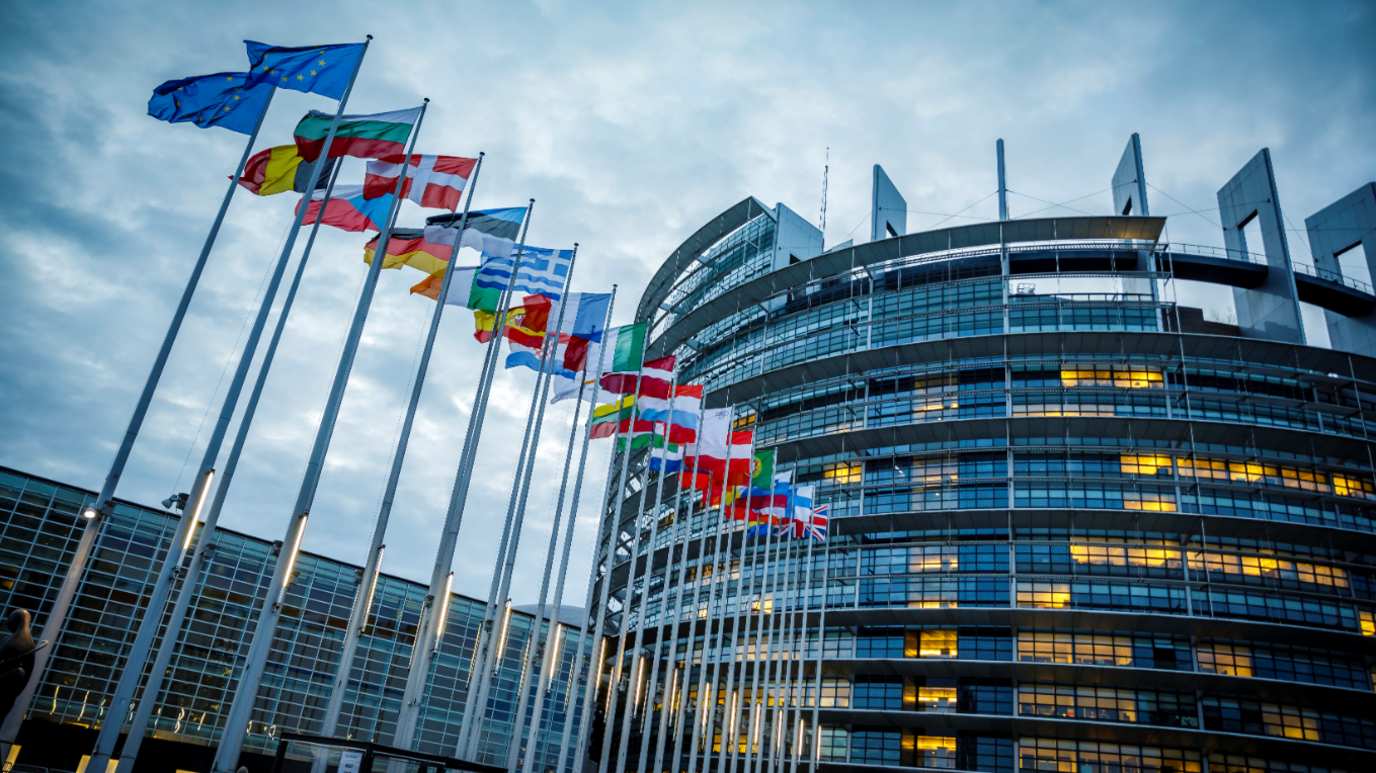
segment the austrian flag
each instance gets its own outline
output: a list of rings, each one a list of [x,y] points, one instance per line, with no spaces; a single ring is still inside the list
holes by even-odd
[[[464,187],[476,164],[476,159],[433,155],[412,155],[401,195],[422,207],[452,210],[456,210]],[[401,169],[404,165],[402,156],[398,155],[368,162],[364,187],[364,199],[377,198],[394,192]]]

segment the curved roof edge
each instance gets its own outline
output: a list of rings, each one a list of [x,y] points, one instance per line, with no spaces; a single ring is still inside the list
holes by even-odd
[[[967,248],[1025,242],[1078,241],[1091,239],[1157,241],[1165,223],[1165,217],[1090,216],[1003,221],[960,226],[892,238],[831,252],[782,268],[733,288],[681,317],[647,348],[646,358],[663,356],[677,347],[693,333],[722,317],[727,309],[749,306],[814,280],[834,276],[842,271],[901,258]],[[646,311],[651,292],[648,288],[636,319]],[[681,260],[677,251],[670,261]]]
[[[1068,351],[1084,355],[1112,352],[1128,356],[1179,356],[1183,345],[1185,354],[1196,357],[1223,359],[1241,359],[1253,368],[1300,368],[1310,371],[1309,379],[1321,383],[1376,382],[1376,359],[1330,349],[1269,341],[1199,334],[1128,331],[1075,331],[999,334],[905,343],[835,354],[779,367],[717,388],[704,394],[703,407],[718,408],[734,402],[747,402],[764,395],[825,380],[879,369],[991,357],[1053,355],[1073,360],[1076,355],[1063,354]],[[1337,378],[1320,374],[1338,373]]]
[[[665,261],[650,280],[642,297],[635,316],[636,321],[646,320],[671,291],[676,277],[700,255],[718,241],[759,215],[772,213],[771,209],[767,207],[754,197],[750,196],[729,208],[711,220],[681,244]]]

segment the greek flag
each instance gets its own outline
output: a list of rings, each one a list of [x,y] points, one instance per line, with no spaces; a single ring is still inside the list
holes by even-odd
[[[557,250],[526,246],[520,260],[520,264],[513,290],[513,297],[524,295],[542,295],[554,301],[558,301],[572,262],[573,250]],[[483,252],[481,266],[474,279],[474,286],[501,291],[507,287],[515,261],[515,254],[503,255]]]

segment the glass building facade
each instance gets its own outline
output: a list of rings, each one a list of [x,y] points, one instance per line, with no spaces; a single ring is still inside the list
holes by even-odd
[[[627,487],[610,496],[597,578],[609,637],[599,709],[614,709],[588,752],[609,771],[775,770],[812,761],[822,771],[882,766],[987,771],[1309,773],[1376,770],[1376,492],[1371,441],[1376,424],[1376,360],[1353,353],[1255,337],[1237,327],[1211,322],[1174,301],[1182,277],[1245,288],[1264,258],[1162,243],[1160,218],[1114,217],[1010,221],[908,235],[825,252],[781,244],[798,216],[748,199],[706,225],[663,265],[640,304],[639,318],[654,326],[647,358],[677,354],[680,381],[705,384],[704,406],[734,405],[735,423],[830,508],[826,542],[745,536],[745,523],[723,519],[632,455]]]
[[[179,515],[120,502],[104,522],[70,614],[20,734],[18,763],[72,770],[94,744],[95,730],[111,719],[109,701],[141,616]],[[187,769],[206,769],[247,654],[250,623],[263,601],[278,544],[228,530],[218,530],[211,560],[192,586],[193,600],[162,692],[139,760],[140,770],[173,762]],[[252,718],[245,752],[271,755],[282,732],[318,734],[362,568],[303,552],[298,560]],[[79,513],[97,494],[0,468],[0,608],[31,610],[35,632],[44,625],[85,523]],[[383,574],[379,579],[351,673],[339,723],[339,735],[391,746],[426,586]],[[451,599],[445,631],[427,686],[415,750],[453,756],[464,705],[471,659],[485,604],[456,594]],[[506,764],[522,662],[533,642],[534,617],[509,611],[500,666],[486,710],[479,763]],[[551,771],[570,708],[570,677],[580,632],[564,625],[558,638],[558,670],[546,698],[538,750],[545,771]],[[573,721],[581,715],[581,693],[574,692]],[[204,758],[205,767],[185,767]],[[167,633],[160,629],[155,648]]]

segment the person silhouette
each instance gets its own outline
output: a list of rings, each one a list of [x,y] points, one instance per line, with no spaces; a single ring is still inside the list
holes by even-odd
[[[7,623],[10,634],[0,644],[0,722],[7,716],[32,675],[35,664],[35,643],[30,630],[30,614],[25,610],[17,609],[8,616]]]

